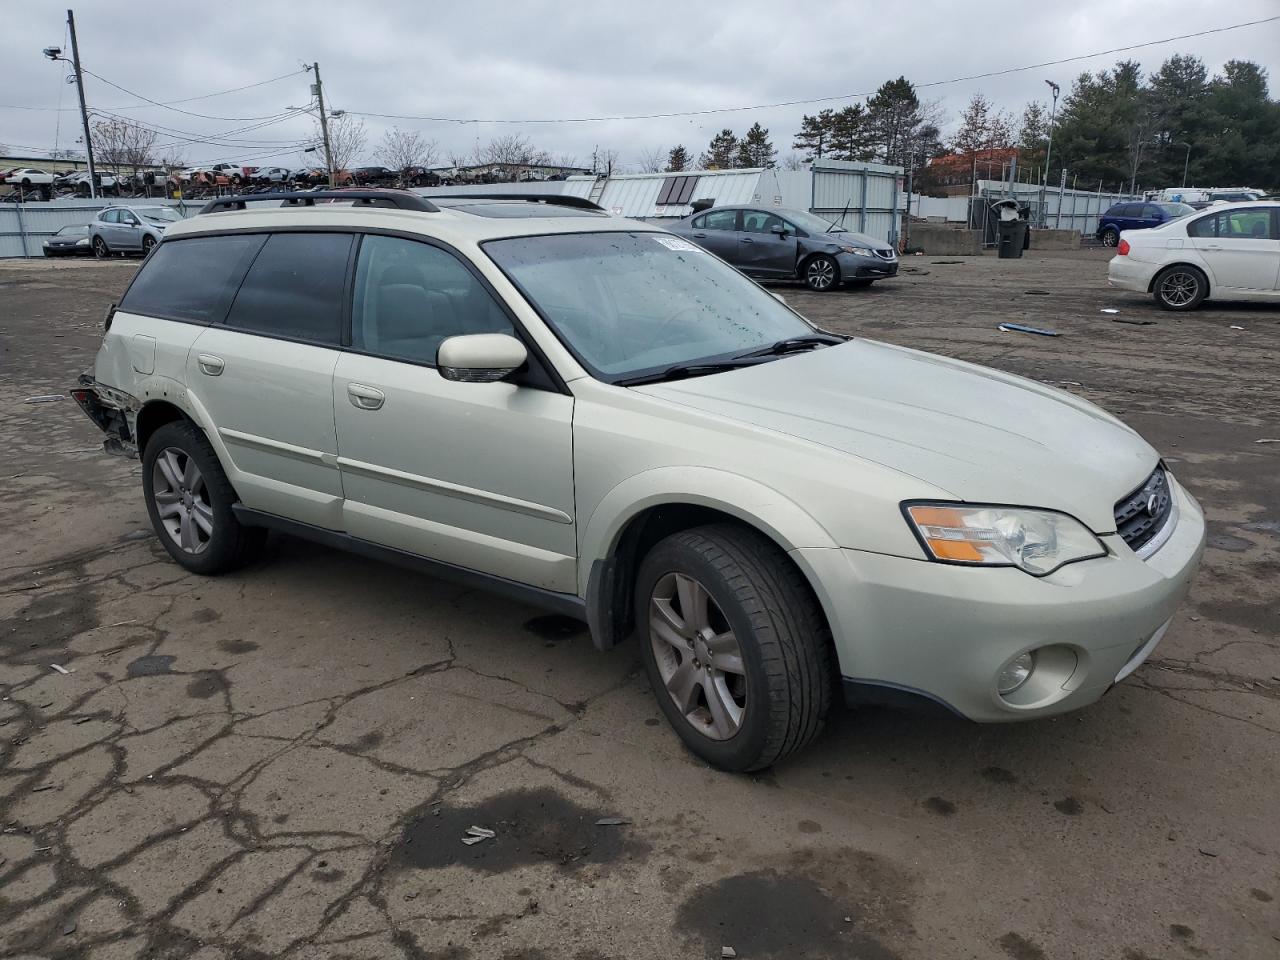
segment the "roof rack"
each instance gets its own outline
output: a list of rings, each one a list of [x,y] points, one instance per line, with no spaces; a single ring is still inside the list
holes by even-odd
[[[570,195],[554,194],[480,192],[439,194],[436,198],[441,200],[466,199],[505,200],[532,202],[540,202],[552,205],[599,211],[604,212],[604,208],[589,199]]]
[[[421,196],[410,192],[387,189],[354,190],[344,189],[298,192],[264,193],[215,198],[200,209],[199,214],[233,210],[245,210],[248,203],[274,201],[283,206],[314,206],[317,201],[349,201],[358,206],[374,206],[422,212],[439,212],[439,208]]]

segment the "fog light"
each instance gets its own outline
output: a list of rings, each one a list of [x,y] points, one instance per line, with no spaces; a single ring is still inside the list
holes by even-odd
[[[1034,657],[1031,651],[1020,655],[1008,663],[997,676],[997,691],[1002,696],[1007,696],[1020,688],[1030,676],[1034,667]]]

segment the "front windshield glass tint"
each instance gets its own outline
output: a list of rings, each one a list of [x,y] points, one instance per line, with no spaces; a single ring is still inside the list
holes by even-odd
[[[87,235],[89,229],[87,225],[76,225],[64,227],[57,231],[57,236]]]
[[[1178,202],[1159,203],[1158,205],[1170,218],[1177,218],[1191,214],[1196,212],[1195,208],[1187,204]]]
[[[566,345],[597,378],[609,381],[663,370],[669,366],[722,360],[790,337],[813,335],[814,329],[757,284],[695,245],[664,233],[605,232],[513,238],[487,242],[483,249],[521,290]]]
[[[176,211],[171,208],[165,207],[157,207],[155,208],[135,208],[135,212],[148,219],[155,221],[176,222],[182,219],[181,215]]]

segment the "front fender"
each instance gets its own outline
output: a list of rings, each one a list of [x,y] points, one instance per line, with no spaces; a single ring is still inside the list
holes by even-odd
[[[580,526],[579,595],[584,596],[592,564],[611,556],[626,525],[646,509],[667,504],[689,504],[713,508],[739,519],[769,536],[787,552],[804,548],[835,548],[837,544],[827,531],[811,514],[776,490],[754,479],[715,468],[686,466],[671,466],[652,469],[626,478],[608,491],[595,507],[586,523]]]

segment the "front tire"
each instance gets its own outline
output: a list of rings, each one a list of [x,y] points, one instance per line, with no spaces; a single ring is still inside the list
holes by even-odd
[[[143,458],[143,486],[148,512],[154,529],[169,555],[186,570],[203,575],[214,575],[237,569],[256,557],[266,539],[266,529],[242,526],[231,509],[237,498],[205,434],[188,421],[175,421],[162,426],[149,438]]]
[[[840,272],[838,264],[835,259],[824,254],[818,254],[808,260],[805,265],[804,274],[804,282],[809,289],[815,292],[829,292],[837,288],[840,284]]]
[[[740,772],[766,768],[808,744],[822,730],[832,699],[832,645],[823,613],[800,572],[772,541],[753,530],[727,524],[700,527],[676,533],[659,542],[642,561],[636,584],[636,606],[642,654],[648,677],[664,714],[691,751],[721,770]]]
[[[1203,302],[1208,292],[1208,278],[1197,268],[1186,265],[1175,265],[1161,272],[1156,278],[1153,284],[1153,295],[1157,303],[1164,309],[1174,311],[1186,311],[1195,309]]]
[[[1108,227],[1101,232],[1100,239],[1103,245],[1107,247],[1116,247],[1119,242],[1119,231],[1113,227]]]

